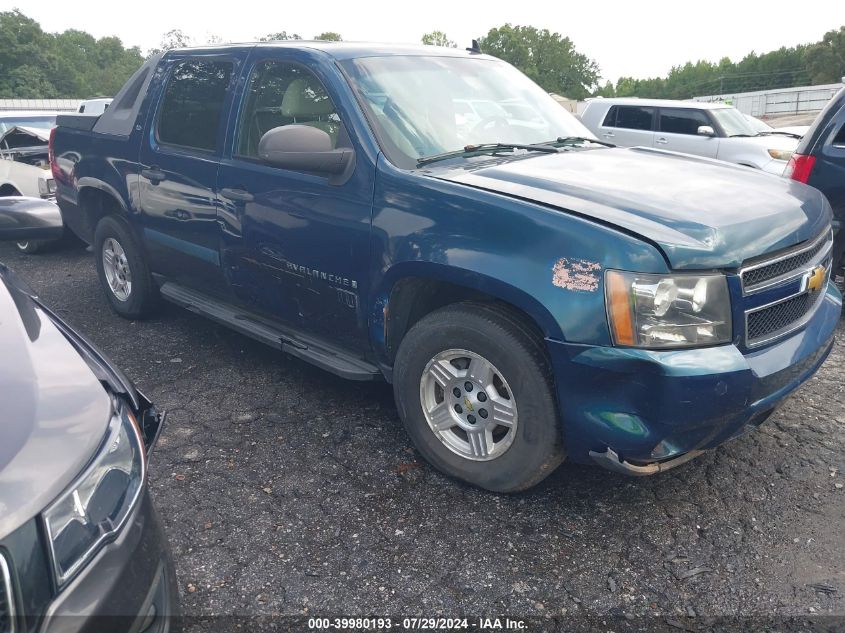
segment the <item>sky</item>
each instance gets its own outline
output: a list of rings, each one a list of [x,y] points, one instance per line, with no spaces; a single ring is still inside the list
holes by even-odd
[[[461,46],[469,46],[471,39],[485,34],[492,28],[507,23],[545,28],[571,38],[578,50],[599,63],[602,77],[615,82],[619,76],[647,77],[665,75],[672,66],[700,59],[715,61],[726,55],[736,62],[751,51],[760,52],[820,40],[825,32],[845,25],[845,0],[769,0],[765,2],[741,0],[705,0],[700,2],[608,0],[589,2],[582,0],[411,0],[321,0],[306,2],[246,0],[197,2],[173,0],[70,2],[63,0],[14,1],[0,0],[0,10],[19,9],[50,32],[79,28],[97,37],[116,35],[128,46],[137,45],[144,51],[159,44],[165,31],[180,29],[200,44],[217,35],[225,41],[252,41],[267,33],[283,31],[297,33],[307,39],[326,31],[339,32],[345,40],[402,43],[418,43],[422,34],[436,29],[444,32]]]

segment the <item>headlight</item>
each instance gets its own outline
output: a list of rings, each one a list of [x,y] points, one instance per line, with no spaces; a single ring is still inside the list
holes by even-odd
[[[118,533],[140,496],[145,470],[143,445],[132,413],[125,406],[118,406],[111,419],[105,440],[90,464],[83,473],[43,514],[57,585],[61,586],[92,558],[101,545]]]
[[[56,193],[57,189],[56,184],[54,179],[51,178],[47,179],[38,179],[39,194],[43,197],[52,195]]]
[[[771,158],[778,160],[787,161],[789,160],[793,153],[792,151],[775,149],[768,149],[767,151]]]
[[[731,321],[730,302],[725,275],[720,274],[698,275],[657,275],[608,270],[606,274],[606,296],[609,323],[615,344],[651,348],[667,348],[701,346],[725,343],[731,340]]]

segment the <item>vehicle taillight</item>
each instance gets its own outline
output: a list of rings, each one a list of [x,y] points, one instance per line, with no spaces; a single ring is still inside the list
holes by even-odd
[[[793,154],[788,163],[784,171],[783,176],[807,184],[816,159],[815,156],[809,155]]]
[[[54,137],[57,129],[54,126],[50,131],[48,147],[48,157],[50,164],[53,177],[56,182],[61,181],[61,171],[55,157],[54,146]]]

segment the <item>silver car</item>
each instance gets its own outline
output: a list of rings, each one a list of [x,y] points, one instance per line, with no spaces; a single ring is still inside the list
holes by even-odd
[[[589,100],[581,116],[582,123],[600,139],[625,147],[644,146],[707,157],[744,165],[778,175],[782,174],[787,162],[797,147],[798,139],[783,135],[775,135],[755,130],[741,112],[731,106],[719,103],[630,98],[610,98]]]

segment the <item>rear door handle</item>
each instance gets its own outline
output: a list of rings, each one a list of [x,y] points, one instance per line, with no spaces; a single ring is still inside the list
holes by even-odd
[[[221,195],[226,198],[234,201],[245,202],[252,202],[254,199],[254,195],[242,189],[232,188],[223,188],[221,191]]]
[[[166,180],[166,173],[160,169],[156,166],[151,166],[153,167],[142,169],[141,171],[141,175],[149,180],[154,184]]]
[[[666,144],[668,143],[667,139],[661,137],[655,140],[655,143],[660,144]]]

